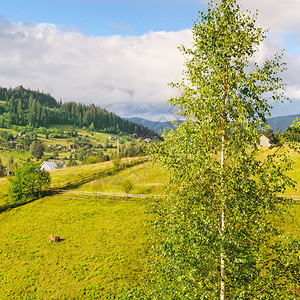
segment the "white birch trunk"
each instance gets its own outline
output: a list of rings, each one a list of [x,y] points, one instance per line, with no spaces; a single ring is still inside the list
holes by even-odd
[[[221,278],[220,287],[220,300],[225,300],[225,261],[223,244],[221,242],[221,246],[220,265],[220,280]],[[223,238],[223,234],[225,229],[225,208],[224,197],[222,200],[221,223],[221,226],[220,231],[221,239]],[[225,134],[223,131],[222,137],[222,141],[221,160],[221,169],[223,169],[224,165],[224,146]]]

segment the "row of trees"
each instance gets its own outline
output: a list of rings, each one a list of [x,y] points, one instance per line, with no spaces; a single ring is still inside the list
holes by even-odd
[[[25,89],[22,85],[18,87],[14,88],[9,88],[9,89],[2,87],[0,87],[0,99],[5,101],[7,102],[11,99],[20,99],[22,104],[23,104],[28,107],[28,102],[30,98],[31,97],[35,99],[39,103],[44,106],[51,107],[56,107],[62,103],[58,103],[50,94],[47,94],[29,89]]]
[[[34,127],[44,127],[53,124],[68,125],[72,125],[89,128],[92,130],[100,130],[105,132],[118,133],[122,131],[132,134],[136,133],[140,136],[152,137],[156,135],[154,131],[140,124],[134,123],[120,117],[113,113],[92,104],[88,105],[74,102],[65,102],[67,103],[58,102],[52,97],[36,91],[33,91],[20,87],[13,89],[0,88],[0,99],[5,101],[5,103],[0,103],[0,127],[7,127],[13,125],[20,125],[25,126],[29,124]]]

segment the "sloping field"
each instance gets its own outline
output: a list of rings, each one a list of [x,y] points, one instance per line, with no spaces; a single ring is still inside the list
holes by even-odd
[[[108,162],[103,162],[89,165],[85,165],[69,167],[65,169],[58,169],[51,172],[51,188],[62,188],[72,183],[80,183],[80,181],[89,181],[89,178],[96,177],[104,172],[114,170],[114,165],[112,161],[106,161]],[[5,178],[0,178],[0,207],[6,204],[8,197],[7,195],[8,191],[9,183],[7,177],[3,177]],[[142,162],[146,160],[146,158],[136,157],[130,158],[123,158],[121,161],[123,165],[129,165],[137,163],[140,161]]]
[[[3,204],[4,206],[7,200],[8,202],[8,197],[7,193],[9,185],[9,183],[7,179],[7,177],[2,177],[4,178],[0,178],[0,208]]]
[[[104,171],[113,169],[114,165],[112,161],[103,162],[94,164],[87,165],[83,165],[71,167],[67,167],[66,169],[60,169],[51,171],[51,187],[55,188],[59,188],[64,186],[70,182],[79,181],[87,177],[90,177],[98,174]],[[132,158],[124,158],[121,160],[122,164],[129,164],[141,160],[145,158],[135,157]]]
[[[125,192],[124,187],[124,181],[128,181],[132,183],[133,187],[130,193],[134,194],[159,195],[164,194],[165,185],[168,181],[168,173],[157,164],[153,165],[150,161],[121,171],[111,176],[103,177],[80,186],[76,191],[98,192],[117,193],[121,193]]]
[[[0,213],[0,299],[124,299],[124,286],[133,286],[138,284],[146,270],[143,260],[149,248],[144,222],[150,216],[144,213],[146,206],[143,201],[119,201],[88,197],[74,197],[59,195],[38,200],[22,206]],[[158,166],[147,162],[126,169],[112,175],[100,178],[82,185],[78,190],[84,191],[123,192],[123,183],[126,179],[134,184],[131,193],[143,193],[151,195],[162,194],[164,190],[164,185],[167,181],[167,173]],[[79,166],[51,172],[54,187],[64,186],[69,182],[93,175],[113,167],[111,162],[86,166]],[[294,218],[285,216],[281,219],[274,220],[277,226],[295,237],[299,237],[300,205],[295,205],[289,209]],[[54,244],[49,244],[47,237],[51,234],[62,237],[64,241]],[[0,179],[0,197],[5,194],[7,187],[7,179]],[[300,160],[297,158],[292,176],[296,177],[300,167]]]
[[[134,202],[124,202],[61,197],[45,198],[0,214],[0,299],[117,299],[121,297],[124,284],[137,284],[144,269],[141,261],[148,247],[143,230],[143,223],[146,217],[143,204]],[[57,235],[63,238],[62,242],[49,244],[48,239],[49,234]]]

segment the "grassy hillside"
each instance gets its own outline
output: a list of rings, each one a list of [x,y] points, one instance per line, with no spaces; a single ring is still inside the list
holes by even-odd
[[[51,181],[52,179],[51,188],[59,188],[64,186],[70,182],[72,182],[86,178],[91,176],[96,175],[106,170],[110,170],[114,169],[113,161],[106,161],[108,162],[103,162],[89,165],[85,165],[69,167],[65,169],[60,169],[51,171]],[[134,157],[132,158],[123,158],[121,161],[122,164],[129,164],[142,159],[138,157]]]
[[[9,183],[7,179],[7,177],[2,177],[4,178],[0,178],[0,207],[5,204],[8,200],[7,192],[8,192]]]
[[[58,188],[63,188],[71,183],[76,182],[83,180],[92,176],[96,176],[103,173],[105,171],[111,171],[115,169],[114,165],[112,160],[107,162],[97,163],[96,164],[76,166],[68,167],[65,169],[59,169],[51,171],[51,188],[55,189]],[[8,200],[8,196],[7,196],[9,184],[7,176],[3,178],[0,178],[0,206],[5,205]],[[138,161],[142,160],[144,158],[134,157],[132,158],[123,158],[120,162],[124,165],[129,164],[133,164]],[[109,176],[104,180],[110,180],[111,176]],[[148,173],[149,171],[149,167],[145,172]],[[148,177],[151,184],[151,180],[148,175]],[[140,168],[143,170],[143,167]]]
[[[147,255],[149,247],[147,240],[147,230],[144,226],[144,221],[150,216],[144,213],[147,206],[147,200],[141,201],[120,201],[89,197],[75,197],[59,195],[38,200],[23,206],[0,213],[0,286],[0,299],[120,299],[124,296],[123,287],[129,285],[136,285],[141,281],[146,268],[143,260]],[[77,188],[76,191],[107,192],[124,192],[123,183],[126,179],[134,184],[131,193],[162,194],[169,174],[158,165],[148,162],[125,169],[109,176],[96,179]],[[69,182],[98,174],[103,171],[113,168],[113,162],[106,162],[91,165],[71,167],[51,172],[52,182],[52,187],[64,187]],[[300,239],[300,205],[294,205],[289,209],[291,216],[285,215],[279,219],[274,219],[274,223],[286,232]],[[299,155],[293,154],[293,158],[295,162],[291,176],[298,181],[299,188],[300,160]],[[7,178],[1,178],[0,183],[0,206],[7,188]],[[55,244],[48,244],[48,237],[51,233],[63,238],[62,242]],[[271,150],[263,150],[260,157],[262,158]],[[288,193],[300,194],[299,189]],[[129,157],[122,162],[129,162]]]
[[[94,181],[85,184],[79,187],[77,191],[97,192],[120,193],[124,193],[124,180],[129,181],[133,184],[133,188],[130,193],[135,194],[164,194],[164,189],[165,185],[168,181],[168,173],[157,164],[153,165],[151,162],[147,162],[147,163],[135,166],[131,168],[126,169],[112,176],[104,177]]]
[[[143,229],[143,224],[145,217],[143,204],[132,202],[124,202],[60,197],[52,197],[45,199],[39,200],[22,207],[0,214],[0,234],[1,238],[0,253],[1,268],[0,273],[0,299],[118,299],[113,297],[122,295],[122,288],[124,284],[130,285],[138,283],[144,271],[142,261],[148,248]],[[62,242],[54,244],[48,244],[48,234],[58,235],[63,238]]]
[[[15,126],[15,129],[6,129],[0,128],[0,158],[4,166],[8,167],[8,158],[10,158],[10,171],[14,170],[16,166],[22,165],[25,161],[32,160],[36,161],[36,157],[30,151],[30,147],[37,139],[41,141],[45,149],[43,157],[38,160],[41,163],[46,160],[64,161],[67,165],[71,165],[70,157],[72,157],[72,165],[90,164],[97,162],[111,160],[117,153],[117,146],[118,144],[116,135],[77,128],[72,126],[57,126],[50,128],[38,128]],[[134,138],[126,133],[122,132],[118,134],[119,142],[119,151],[125,156],[138,156],[146,146],[146,142],[141,139]]]

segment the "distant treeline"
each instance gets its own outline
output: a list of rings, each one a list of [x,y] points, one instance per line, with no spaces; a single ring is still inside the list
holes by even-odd
[[[9,89],[0,87],[0,127],[10,127],[10,125],[19,125],[23,126],[30,125],[34,127],[45,127],[56,124],[63,125],[74,125],[80,127],[84,127],[105,132],[117,133],[123,131],[131,134],[135,133],[143,137],[152,137],[157,135],[154,131],[140,124],[123,119],[114,113],[108,111],[92,104],[86,105],[81,103],[71,102],[62,103],[55,100],[50,94],[46,94],[28,89],[19,86],[13,89]]]

